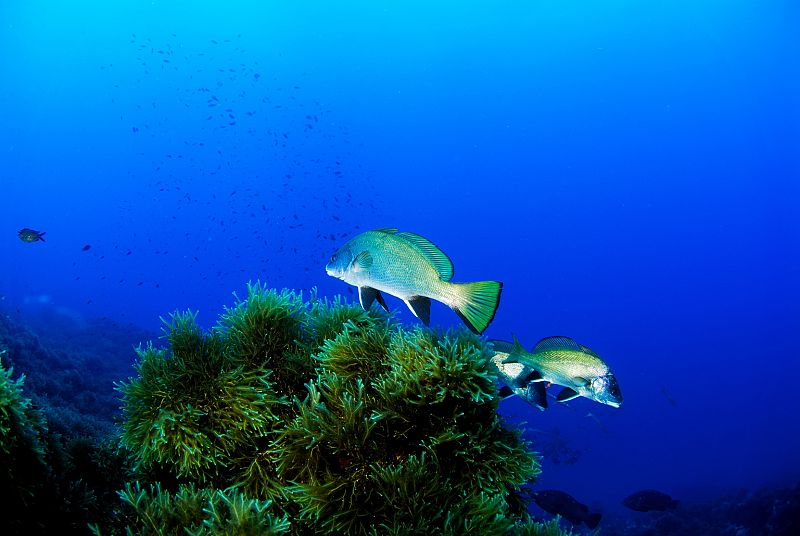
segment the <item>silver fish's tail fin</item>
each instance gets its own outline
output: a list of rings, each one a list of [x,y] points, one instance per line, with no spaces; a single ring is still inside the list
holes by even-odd
[[[457,304],[453,305],[453,309],[471,331],[480,334],[486,329],[493,319],[499,304],[502,287],[502,283],[494,281],[482,281],[484,282],[458,283],[454,284],[460,297]]]

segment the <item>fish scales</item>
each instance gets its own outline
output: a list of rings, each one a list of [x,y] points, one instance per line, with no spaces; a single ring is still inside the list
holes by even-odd
[[[386,235],[378,237],[386,254],[373,254],[373,266],[371,272],[384,274],[382,277],[370,277],[364,282],[371,283],[373,287],[403,298],[418,295],[422,295],[436,299],[441,293],[442,282],[434,266],[412,245],[400,238],[393,235]],[[379,249],[367,246],[367,251]]]

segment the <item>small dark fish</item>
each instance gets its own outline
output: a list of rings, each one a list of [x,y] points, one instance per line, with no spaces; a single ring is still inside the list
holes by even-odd
[[[596,528],[600,521],[602,514],[598,513],[590,513],[587,505],[581,503],[567,493],[557,490],[545,490],[532,493],[532,498],[540,508],[554,515],[559,515],[571,522],[574,526],[583,523],[590,529]]]
[[[28,228],[24,228],[18,231],[18,237],[23,241],[29,243],[39,241],[45,242],[43,236],[46,232],[41,232]]]
[[[623,505],[632,510],[640,512],[659,511],[664,511],[674,509],[679,506],[679,501],[671,498],[671,496],[659,491],[651,489],[647,489],[635,493],[629,496],[622,501]]]
[[[81,251],[87,251],[91,249],[91,245],[87,244],[82,247]]]

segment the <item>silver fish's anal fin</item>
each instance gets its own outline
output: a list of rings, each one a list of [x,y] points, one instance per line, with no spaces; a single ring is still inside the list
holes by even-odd
[[[555,336],[551,337],[547,337],[540,340],[535,346],[531,352],[535,353],[548,350],[563,350],[582,351],[580,345],[570,338],[562,336]]]
[[[367,271],[371,267],[373,263],[373,259],[370,253],[366,251],[362,251],[353,259],[352,264],[352,270],[355,272],[363,272]]]
[[[442,281],[450,281],[454,274],[453,264],[450,258],[429,240],[419,235],[408,232],[399,232],[395,234],[410,244],[428,260],[435,268],[439,276]]]
[[[546,387],[543,383],[535,382],[530,382],[527,387],[525,399],[533,405],[542,411],[544,411],[548,406],[546,391]]]
[[[424,326],[429,326],[430,322],[430,308],[431,302],[430,298],[423,296],[413,296],[406,300],[405,302],[414,315],[423,322]]]
[[[580,396],[578,392],[568,387],[566,387],[557,395],[556,400],[560,402],[565,402],[571,400]]]
[[[505,399],[515,395],[514,391],[509,387],[505,385],[502,385],[498,390],[498,395],[501,399]]]

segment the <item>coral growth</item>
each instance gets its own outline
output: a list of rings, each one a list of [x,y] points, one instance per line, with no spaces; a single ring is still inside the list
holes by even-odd
[[[528,521],[520,486],[538,476],[539,462],[517,432],[506,428],[497,413],[495,378],[480,339],[465,331],[442,333],[424,329],[406,330],[387,316],[313,294],[307,303],[292,291],[276,292],[258,284],[248,286],[248,297],[226,310],[211,331],[200,330],[193,313],[176,313],[165,323],[166,349],[148,345],[139,348],[138,376],[119,386],[125,404],[122,443],[135,458],[134,480],[153,483],[148,489],[132,482],[121,495],[128,505],[126,522],[133,533],[155,533],[145,525],[159,519],[159,533],[178,533],[166,527],[184,526],[194,534],[230,523],[266,523],[264,532],[375,534],[538,533]]]

